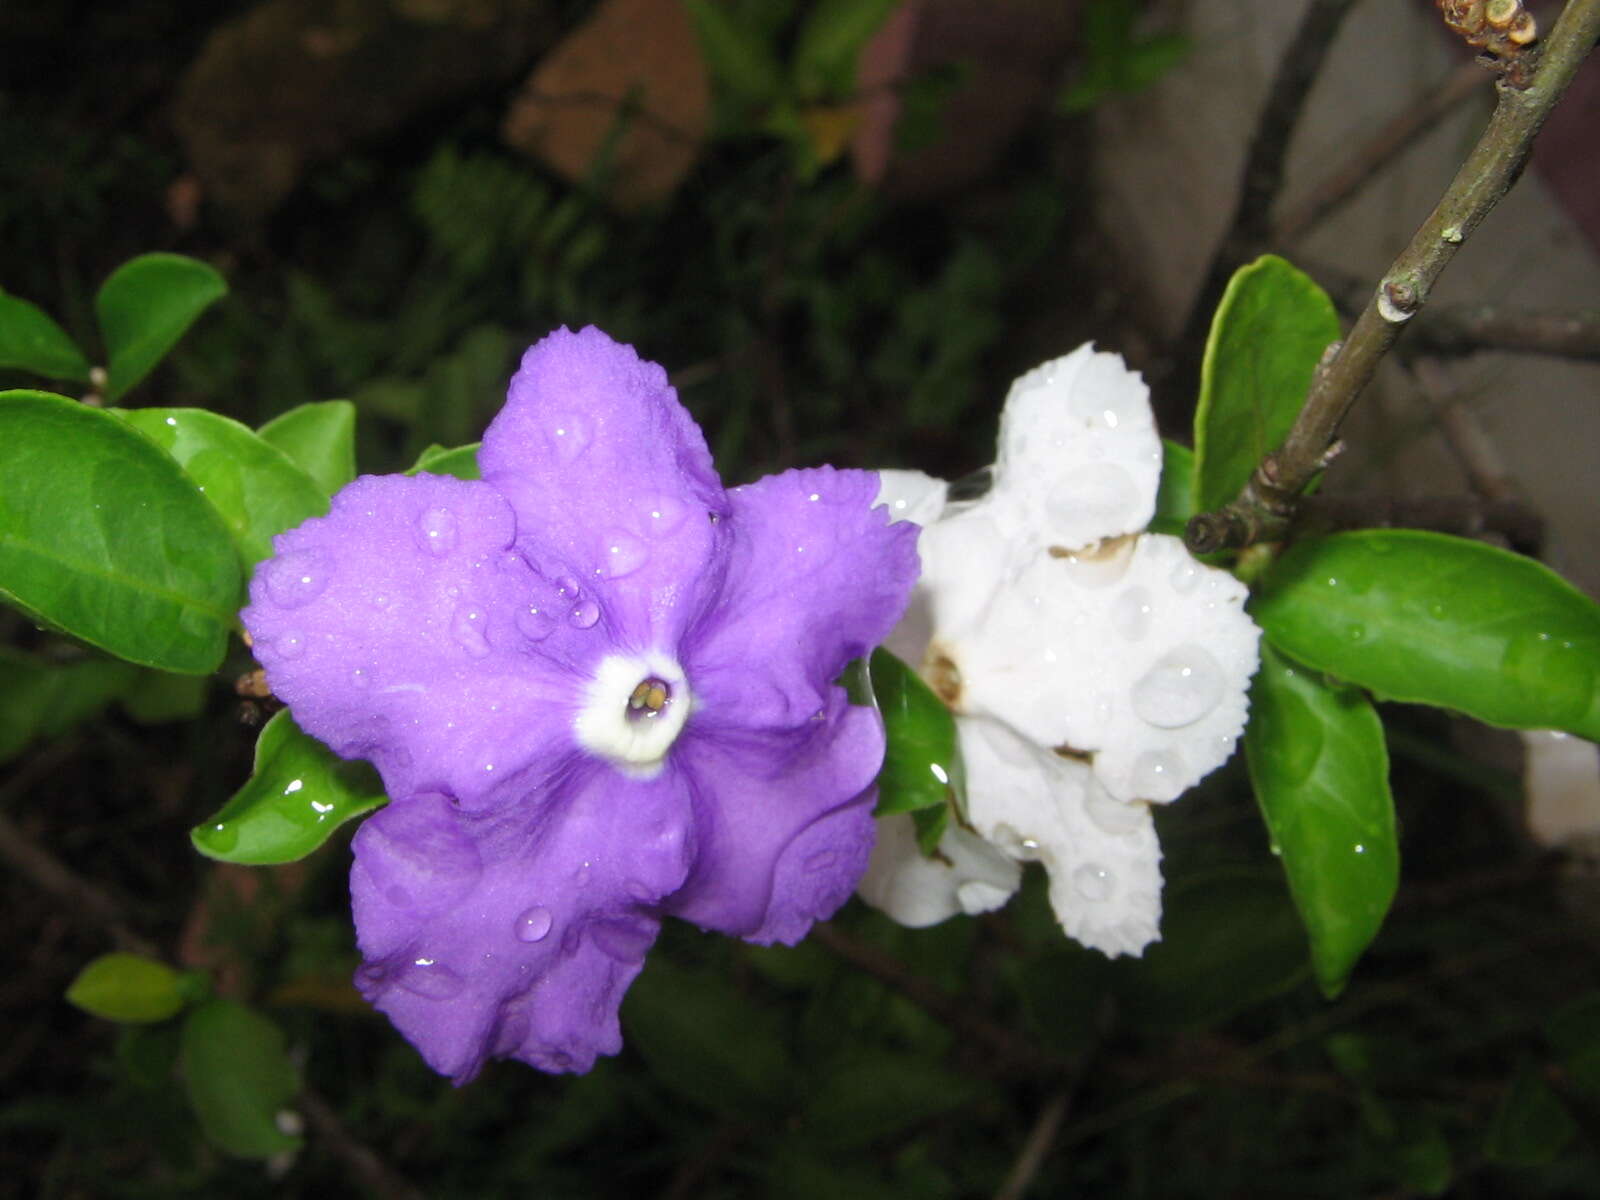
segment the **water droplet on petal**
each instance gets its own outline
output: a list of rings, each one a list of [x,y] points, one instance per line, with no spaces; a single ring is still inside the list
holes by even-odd
[[[581,595],[581,586],[575,578],[569,575],[561,575],[556,578],[555,582],[558,596],[570,603],[576,601]]]
[[[1069,536],[1069,542],[1080,542],[1085,538],[1122,534],[1137,525],[1136,515],[1140,509],[1140,489],[1126,470],[1119,465],[1101,462],[1066,473],[1050,492],[1045,505],[1053,528]]]
[[[1152,609],[1150,592],[1142,586],[1136,586],[1126,590],[1117,598],[1112,613],[1113,624],[1122,637],[1129,641],[1138,641],[1144,637],[1150,626]]]
[[[608,956],[621,963],[630,964],[642,961],[654,939],[654,930],[646,924],[620,920],[596,921],[590,928],[590,935],[596,947]]]
[[[316,599],[328,586],[330,576],[322,555],[314,551],[292,552],[272,560],[266,566],[266,590],[274,603],[287,608],[299,607]]]
[[[515,623],[519,631],[531,641],[541,641],[548,637],[555,626],[555,618],[538,605],[530,605],[518,611],[515,617]]]
[[[549,933],[553,924],[553,917],[549,909],[537,905],[525,911],[515,920],[514,929],[516,939],[526,943],[533,943],[543,940]]]
[[[274,650],[281,658],[290,659],[299,657],[305,649],[305,640],[299,633],[286,633],[272,640],[272,646]]]
[[[417,524],[417,542],[433,555],[444,556],[454,549],[457,539],[457,523],[454,514],[446,508],[435,508],[427,509],[419,518]]]
[[[825,850],[813,854],[804,860],[803,868],[806,873],[816,873],[824,871],[832,867],[837,860],[837,853],[832,850]]]
[[[452,620],[451,633],[455,641],[473,658],[483,658],[491,652],[484,632],[486,623],[484,613],[480,608],[470,605],[461,605],[456,610]]]
[[[1224,695],[1224,677],[1220,667],[1210,653],[1198,645],[1191,644],[1175,649],[1164,656],[1133,686],[1132,706],[1141,719],[1160,728],[1179,728],[1195,722],[1216,708]]]
[[[369,672],[363,668],[356,668],[352,670],[350,678],[352,686],[364,689],[371,685],[371,676]]]
[[[1089,788],[1085,804],[1085,808],[1090,818],[1101,831],[1114,836],[1124,836],[1133,832],[1143,823],[1147,809],[1143,804],[1119,801],[1107,793],[1096,783]]]
[[[1177,564],[1171,573],[1169,581],[1174,591],[1180,594],[1189,594],[1199,582],[1202,572],[1199,564],[1186,559]]]
[[[554,421],[548,428],[549,443],[561,463],[570,463],[580,456],[590,443],[590,430],[588,420],[581,415],[572,414]]]
[[[611,578],[620,578],[635,572],[648,561],[650,554],[648,547],[638,538],[624,531],[613,531],[604,538],[603,546],[602,573]]]
[[[1140,798],[1158,802],[1174,800],[1183,789],[1183,764],[1175,754],[1165,751],[1146,751],[1138,757],[1133,766],[1131,781],[1132,790]]]
[[[451,999],[460,993],[463,985],[461,978],[447,967],[439,964],[433,958],[421,957],[401,969],[398,979],[399,985],[408,991],[426,998],[440,1000]]]
[[[580,600],[570,610],[568,618],[572,625],[580,629],[588,629],[596,624],[600,615],[599,605],[592,599],[585,598]]]
[[[643,528],[649,536],[665,536],[672,533],[681,526],[690,509],[684,502],[670,495],[662,494],[646,500],[640,510],[643,516]]]
[[[1074,888],[1085,899],[1098,902],[1107,899],[1112,893],[1114,886],[1114,877],[1107,869],[1097,864],[1083,864],[1075,870],[1072,877]]]

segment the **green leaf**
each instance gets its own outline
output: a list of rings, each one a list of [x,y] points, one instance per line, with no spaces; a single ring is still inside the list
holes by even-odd
[[[120,695],[121,706],[133,720],[142,724],[159,724],[195,718],[202,711],[211,681],[203,677],[180,675],[150,670],[139,671]]]
[[[88,384],[90,377],[90,364],[82,352],[63,329],[42,310],[32,303],[10,295],[0,288],[0,368],[16,368],[52,378]]]
[[[137,669],[130,664],[97,656],[70,663],[56,663],[0,647],[0,764],[10,759],[36,739],[56,738],[98,711],[129,687],[137,676]]]
[[[1382,726],[1371,704],[1358,689],[1329,685],[1316,673],[1263,646],[1261,665],[1252,687],[1245,745],[1251,780],[1275,850],[1280,856],[1295,901],[1310,938],[1312,962],[1319,985],[1330,1000],[1342,990],[1352,968],[1381,927],[1398,885],[1398,844]]]
[[[300,1089],[297,1073],[287,1054],[283,1033],[273,1022],[234,1000],[213,999],[192,1010],[183,1025],[181,1044],[183,1074],[190,1103],[207,1137],[227,1152],[244,1157],[262,1158],[299,1147],[301,1139],[283,1134],[275,1119]]]
[[[922,854],[930,857],[935,854],[949,824],[951,809],[949,805],[913,809],[911,813],[919,848]]]
[[[1252,869],[1227,868],[1177,881],[1166,890],[1161,941],[1146,950],[1143,960],[1120,960],[1113,975],[1125,1015],[1138,1027],[1160,1031],[1210,1026],[1289,989],[1305,977],[1307,967],[1303,936],[1294,910],[1280,880]]]
[[[840,98],[855,87],[857,60],[863,47],[882,25],[899,0],[822,0],[811,12],[800,32],[793,61],[793,76],[802,99]]]
[[[122,265],[107,278],[96,296],[96,310],[108,356],[107,403],[115,402],[155,367],[203,311],[227,293],[226,282],[211,266],[197,260],[173,253],[143,254]]]
[[[1328,345],[1341,337],[1338,319],[1331,301],[1314,281],[1282,259],[1268,254],[1237,271],[1231,280],[1214,317],[1205,352],[1195,424],[1196,503],[1200,511],[1212,510],[1232,500],[1250,477],[1262,457],[1280,445],[1304,403],[1315,368]]]
[[[1382,698],[1451,708],[1491,724],[1517,728],[1559,729],[1600,741],[1600,607],[1538,562],[1484,544],[1425,531],[1367,530],[1305,541],[1290,548],[1270,569],[1251,613],[1274,645],[1299,661],[1366,688]]]
[[[261,426],[258,432],[262,439],[282,452],[329,496],[353,480],[356,474],[355,443],[355,407],[348,399],[301,404]]]
[[[896,656],[881,648],[874,651],[870,660],[870,683],[885,726],[886,740],[885,760],[878,776],[878,798],[876,816],[944,805],[952,800],[961,805],[965,799],[965,776],[952,712],[918,676]]]
[[[168,452],[181,466],[226,523],[246,568],[272,555],[272,537],[314,516],[327,514],[328,494],[289,458],[243,424],[204,409],[184,408],[119,409],[114,413]]]
[[[706,63],[717,83],[739,101],[752,106],[765,106],[776,100],[783,88],[783,75],[769,41],[735,21],[727,7],[716,0],[685,0]]]
[[[388,800],[370,765],[338,759],[325,745],[301,731],[285,709],[268,721],[256,744],[253,775],[214,817],[191,830],[191,841],[202,854],[227,862],[260,865],[297,861],[319,848],[339,825],[378,808]]]
[[[65,998],[77,1007],[95,1016],[123,1023],[150,1023],[165,1020],[177,1014],[185,1004],[180,973],[163,963],[137,955],[117,952],[104,955],[85,965],[68,989]]]
[[[433,444],[424,450],[415,464],[404,473],[411,475],[425,472],[438,475],[448,475],[467,480],[481,479],[476,457],[482,443],[473,443],[462,447],[448,448]]]
[[[1195,503],[1195,472],[1193,451],[1168,439],[1162,439],[1163,463],[1154,515],[1148,527],[1152,531],[1182,537],[1188,521],[1198,510]]]
[[[1563,1150],[1577,1132],[1578,1127],[1570,1112],[1545,1081],[1540,1070],[1531,1063],[1524,1063],[1512,1079],[1491,1121],[1484,1143],[1484,1155],[1491,1161],[1514,1166],[1540,1166],[1549,1163]]]
[[[56,395],[30,391],[0,392],[0,596],[35,618],[126,660],[181,673],[208,674],[220,664],[240,597],[240,565],[225,525],[174,461],[119,419]]]

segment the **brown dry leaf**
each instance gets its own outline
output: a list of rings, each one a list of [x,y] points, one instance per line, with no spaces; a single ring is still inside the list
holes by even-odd
[[[606,199],[619,210],[636,210],[669,197],[690,170],[707,133],[710,111],[709,79],[690,20],[680,0],[603,0],[589,21],[569,35],[540,64],[509,111],[501,128],[504,141],[575,182],[588,181],[600,155],[614,137]]]

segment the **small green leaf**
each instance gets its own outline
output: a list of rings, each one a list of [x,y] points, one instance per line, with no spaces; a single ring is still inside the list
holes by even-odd
[[[0,647],[0,764],[10,759],[35,739],[56,738],[101,709],[129,687],[137,677],[137,668],[130,664],[97,656],[69,663],[56,663]]]
[[[119,419],[59,396],[30,391],[0,392],[0,596],[35,618],[127,660],[181,673],[207,674],[220,664],[238,605],[241,577],[238,558],[225,525],[174,461]]]
[[[899,0],[821,0],[806,19],[800,32],[793,60],[793,76],[802,100],[832,99],[847,95],[855,86],[857,61],[863,47],[882,25]]]
[[[1379,698],[1444,706],[1497,726],[1563,730],[1600,741],[1600,607],[1540,563],[1478,542],[1423,531],[1367,530],[1305,541],[1290,548],[1268,572],[1251,612],[1271,642],[1293,658],[1374,692]]]
[[[125,1023],[152,1023],[172,1017],[182,1009],[184,1002],[180,973],[160,962],[133,954],[119,952],[103,955],[86,965],[67,990],[66,1000],[88,1013],[109,1020]]]
[[[439,475],[449,475],[461,479],[472,480],[481,479],[476,457],[482,443],[473,443],[462,447],[451,448],[435,445],[428,446],[419,457],[416,463],[405,472],[408,476],[424,472]]]
[[[202,854],[227,862],[261,865],[298,861],[319,848],[340,824],[381,807],[387,800],[376,774],[368,764],[338,759],[325,745],[299,730],[287,709],[276,714],[264,727],[257,741],[253,775],[214,817],[191,830],[191,841]]]
[[[1188,521],[1198,510],[1195,503],[1195,472],[1193,451],[1168,439],[1162,439],[1163,463],[1154,516],[1149,525],[1150,531],[1182,537]]]
[[[1334,305],[1314,281],[1282,259],[1268,254],[1237,271],[1231,280],[1214,317],[1205,352],[1195,424],[1195,499],[1199,511],[1213,510],[1234,499],[1264,455],[1280,445],[1304,403],[1315,368],[1328,345],[1341,337]]]
[[[952,712],[913,671],[888,651],[876,649],[870,659],[871,687],[884,722],[887,743],[884,761],[878,777],[877,815],[943,806],[953,799],[958,805],[965,801],[965,776]]]
[[[0,288],[0,368],[16,368],[52,378],[87,384],[90,377],[90,364],[82,352],[63,329],[42,310],[32,303],[10,295]]]
[[[184,1022],[181,1041],[182,1068],[189,1101],[206,1135],[223,1150],[243,1157],[262,1158],[299,1147],[301,1139],[285,1135],[275,1120],[300,1089],[297,1072],[287,1055],[283,1033],[273,1022],[234,1000],[212,999],[194,1009]]]
[[[1514,1166],[1539,1166],[1549,1163],[1564,1149],[1577,1132],[1578,1127],[1570,1112],[1545,1081],[1539,1069],[1531,1063],[1524,1063],[1511,1080],[1491,1121],[1484,1145],[1484,1155],[1491,1161]]]
[[[272,537],[312,517],[328,512],[328,494],[286,455],[239,422],[204,409],[184,408],[117,409],[116,414],[168,452],[182,467],[226,523],[246,568],[272,555]]]
[[[1138,1027],[1159,1031],[1212,1025],[1287,990],[1303,979],[1307,969],[1304,938],[1282,881],[1251,869],[1225,868],[1174,882],[1166,891],[1161,941],[1147,949],[1142,960],[1119,960],[1113,975],[1125,1015]]]
[[[257,431],[262,439],[282,452],[330,496],[355,478],[355,407],[349,400],[332,400],[299,405],[266,423]]]
[[[115,402],[155,367],[203,311],[227,293],[226,282],[211,266],[197,260],[173,253],[144,254],[122,265],[107,278],[96,296],[96,310],[108,356],[107,402]]]
[[[912,809],[911,815],[916,832],[918,846],[923,855],[931,857],[937,851],[949,823],[951,812],[950,804],[935,806]]]
[[[1275,851],[1279,853],[1293,896],[1309,935],[1314,972],[1324,993],[1331,999],[1342,990],[1352,968],[1381,927],[1398,885],[1398,846],[1382,726],[1371,704],[1358,689],[1327,684],[1315,673],[1264,645],[1261,666],[1253,682],[1245,744],[1250,775]]]
[[[783,87],[783,75],[769,42],[737,21],[726,6],[714,0],[685,0],[705,61],[717,83],[739,101],[752,106],[765,106],[776,100]]]

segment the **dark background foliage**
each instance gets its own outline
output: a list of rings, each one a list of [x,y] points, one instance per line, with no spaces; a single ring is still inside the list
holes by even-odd
[[[1514,738],[1495,767],[1457,751],[1485,734],[1430,711],[1386,710],[1403,828],[1404,884],[1388,927],[1343,997],[1329,1004],[1308,981],[1303,938],[1237,762],[1160,817],[1168,889],[1164,943],[1140,963],[1109,962],[1066,941],[1052,922],[1038,875],[1002,914],[906,932],[855,903],[802,947],[757,949],[672,927],[624,1007],[625,1052],[577,1080],[495,1063],[468,1089],[452,1090],[354,996],[343,839],[300,866],[249,872],[202,862],[185,835],[248,775],[253,734],[222,680],[203,695],[200,720],[168,724],[115,708],[16,754],[0,777],[7,970],[0,987],[0,1194],[72,1197],[311,1195],[409,1186],[425,1196],[910,1196],[1059,1195],[1577,1195],[1597,1192],[1594,892],[1581,863],[1536,851],[1521,832]],[[668,367],[730,481],[812,462],[912,466],[953,478],[988,462],[999,400],[1018,371],[1091,338],[1157,368],[1165,348],[1090,219],[1078,148],[1096,92],[1134,83],[1154,65],[1106,67],[1102,48],[1062,35],[1046,87],[979,168],[931,184],[875,186],[762,112],[721,109],[687,176],[665,196],[623,212],[608,204],[604,163],[578,184],[504,147],[499,125],[526,69],[592,8],[581,2],[543,4],[516,68],[419,93],[305,161],[270,199],[224,205],[196,171],[174,122],[184,82],[210,36],[253,6],[136,0],[122,6],[11,0],[0,13],[0,287],[41,304],[87,341],[95,286],[135,252],[169,248],[213,262],[233,291],[134,398],[141,404],[210,406],[253,424],[305,401],[347,396],[359,406],[364,470],[401,469],[426,445],[476,439],[522,347],[559,323],[596,323]],[[273,1164],[230,1158],[207,1146],[171,1073],[171,1030],[122,1031],[66,1005],[62,992],[120,927],[263,1008],[285,1029],[306,1081],[306,1148]],[[942,106],[962,68],[933,64],[906,89],[904,135],[959,158]],[[78,651],[2,615],[7,644],[72,662]],[[94,885],[94,896],[37,882],[53,864]],[[778,23],[772,46],[792,50],[793,26]],[[321,18],[280,4],[308,32]]]

